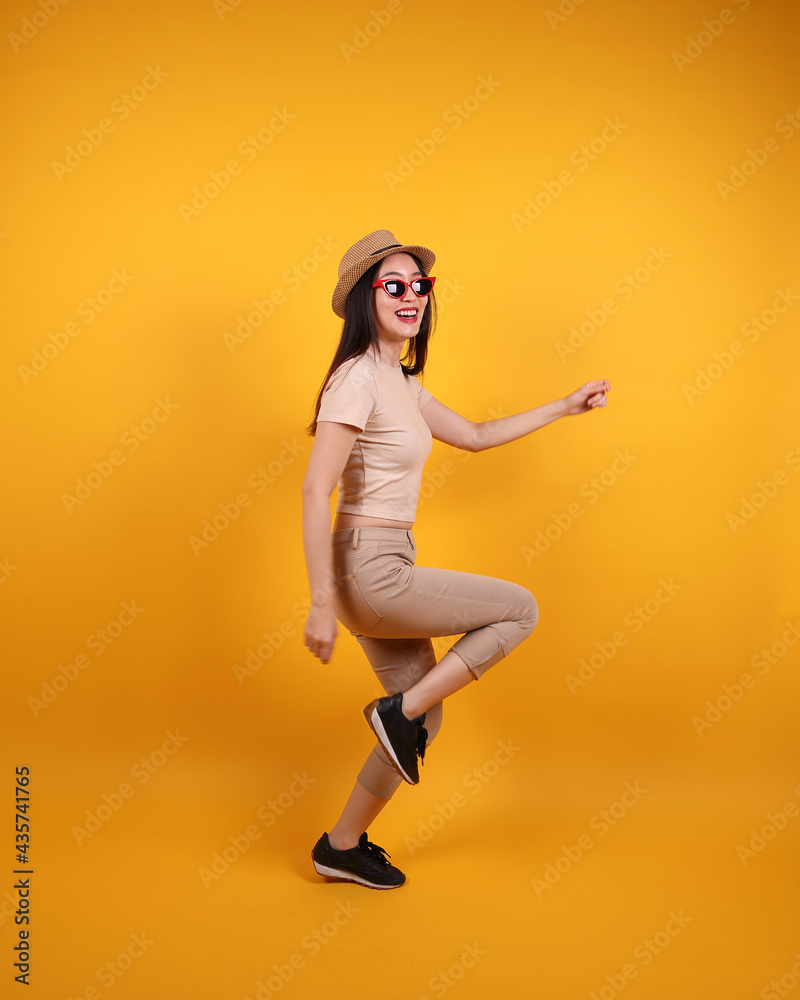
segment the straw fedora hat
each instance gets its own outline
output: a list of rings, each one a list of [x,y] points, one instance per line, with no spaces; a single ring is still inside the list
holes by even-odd
[[[424,273],[428,275],[436,259],[434,253],[424,246],[400,244],[391,232],[386,230],[378,230],[364,237],[348,249],[341,260],[338,269],[338,281],[332,296],[332,308],[335,314],[341,318],[345,317],[345,303],[348,295],[361,276],[378,261],[394,253],[404,252],[415,255],[421,262]]]

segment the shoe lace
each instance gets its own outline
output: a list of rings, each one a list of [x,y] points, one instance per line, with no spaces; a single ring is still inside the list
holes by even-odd
[[[365,839],[362,843],[359,843],[358,848],[364,855],[381,865],[386,867],[390,866],[387,858],[391,856],[385,849]]]
[[[415,748],[420,760],[420,762],[424,764],[424,759],[428,734],[428,733],[424,726],[420,723],[418,723],[415,739]]]

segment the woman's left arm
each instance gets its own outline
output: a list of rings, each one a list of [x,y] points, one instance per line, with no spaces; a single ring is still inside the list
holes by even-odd
[[[456,413],[432,397],[422,408],[421,412],[434,438],[468,451],[477,452],[518,439],[566,415],[574,415],[607,405],[607,393],[611,388],[608,380],[594,380],[586,383],[564,398],[512,415],[476,423]]]

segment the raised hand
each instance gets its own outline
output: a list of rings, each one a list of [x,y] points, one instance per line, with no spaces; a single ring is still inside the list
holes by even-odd
[[[574,415],[587,412],[591,409],[608,405],[606,393],[611,390],[610,383],[606,380],[595,380],[586,382],[579,388],[564,398],[565,410],[566,415]]]

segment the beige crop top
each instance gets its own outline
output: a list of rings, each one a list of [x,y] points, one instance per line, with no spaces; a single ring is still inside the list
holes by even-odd
[[[423,467],[432,447],[432,435],[419,410],[433,397],[415,377],[405,375],[401,368],[379,360],[369,350],[356,358],[345,361],[333,372],[323,392],[317,420],[339,422],[357,426],[361,431],[355,442],[339,481],[336,511],[372,516],[402,521],[415,521]]]

